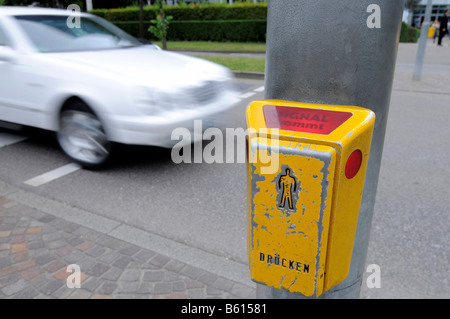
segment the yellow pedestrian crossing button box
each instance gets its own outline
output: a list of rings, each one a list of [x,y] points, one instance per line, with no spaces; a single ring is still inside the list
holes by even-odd
[[[247,121],[249,129],[248,144],[248,256],[252,280],[271,287],[308,296],[318,296],[344,280],[349,271],[371,142],[375,119],[375,115],[372,111],[359,107],[310,104],[275,100],[259,100],[251,103],[247,109]]]

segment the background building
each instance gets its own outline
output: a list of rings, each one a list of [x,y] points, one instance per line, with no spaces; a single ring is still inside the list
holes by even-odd
[[[413,11],[412,15],[408,15],[410,16],[408,23],[414,26],[419,27],[422,23],[425,15],[425,11],[427,3],[427,0],[422,0],[418,5]],[[433,5],[431,19],[433,22],[443,15],[446,9],[450,9],[450,0],[433,0]]]

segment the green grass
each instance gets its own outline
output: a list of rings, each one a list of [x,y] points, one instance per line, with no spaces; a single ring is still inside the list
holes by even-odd
[[[259,52],[265,52],[266,47],[266,43],[244,43],[222,42],[192,41],[168,41],[167,46],[169,50],[173,49],[192,50],[223,51]],[[241,71],[260,72],[264,72],[265,68],[265,58],[234,57],[210,56],[196,56],[225,66],[232,70]],[[162,47],[161,42],[155,41],[154,43],[161,47]]]
[[[261,72],[265,72],[265,58],[234,57],[210,56],[197,56],[197,57],[217,63],[222,65],[232,70],[240,71]]]
[[[249,52],[253,51],[258,52],[265,52],[266,47],[266,43],[245,43],[223,42],[218,42],[196,41],[168,41],[167,46],[169,50],[179,49],[184,50],[197,50],[220,51],[236,51]],[[162,47],[161,42],[155,41],[154,43],[161,47]]]

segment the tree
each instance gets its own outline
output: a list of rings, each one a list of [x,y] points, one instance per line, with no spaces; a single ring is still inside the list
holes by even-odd
[[[151,23],[154,24],[149,27],[148,31],[155,35],[156,37],[162,41],[162,48],[163,50],[167,50],[166,38],[167,36],[167,31],[169,27],[170,20],[172,20],[173,16],[165,16],[165,14],[162,0],[157,0],[156,5],[156,18],[155,20],[151,20]]]

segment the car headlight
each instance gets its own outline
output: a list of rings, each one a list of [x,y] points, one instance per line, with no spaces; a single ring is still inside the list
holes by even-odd
[[[174,103],[172,94],[154,89],[153,88],[141,86],[142,87],[138,87],[136,95],[136,102],[139,110],[148,115],[152,115],[156,116],[163,112],[168,111],[172,111],[174,108]]]
[[[150,115],[157,116],[165,112],[172,112],[178,110],[194,110],[203,107],[220,100],[226,92],[234,91],[233,85],[231,79],[225,78],[226,79],[216,80],[204,81],[194,85],[184,87],[180,87],[176,90],[170,92],[156,89],[156,88],[142,86],[138,88],[136,98],[139,109],[145,114]]]

